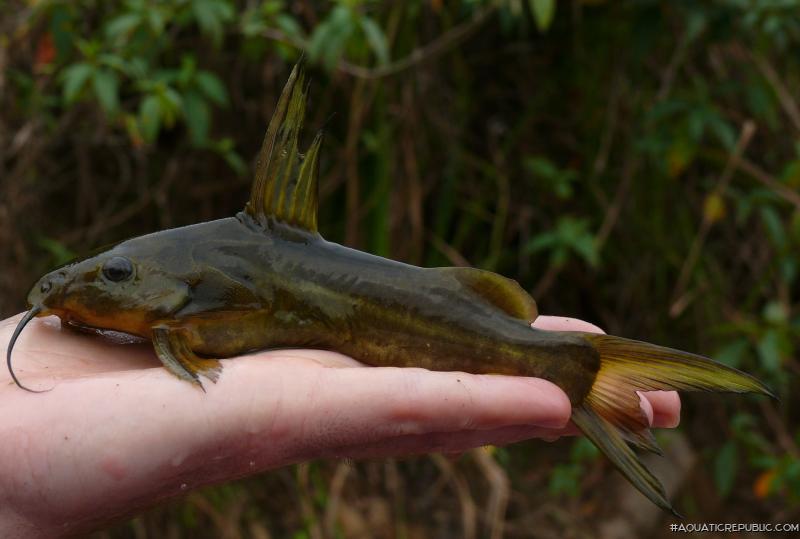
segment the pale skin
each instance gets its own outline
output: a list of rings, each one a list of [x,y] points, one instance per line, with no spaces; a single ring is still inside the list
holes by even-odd
[[[288,350],[264,352],[226,360],[218,383],[205,382],[206,392],[179,380],[161,368],[149,344],[120,344],[60,329],[57,317],[32,320],[18,341],[12,357],[16,373],[27,387],[50,390],[36,395],[17,388],[4,368],[0,373],[0,536],[50,537],[85,532],[192,489],[307,460],[334,457],[369,458],[440,452],[453,454],[484,445],[502,445],[529,438],[553,439],[574,432],[569,423],[570,403],[559,387],[542,379],[430,371],[412,368],[367,368],[352,359],[335,353],[313,350]],[[642,407],[654,427],[675,427],[680,419],[680,400],[675,392],[643,392]],[[575,319],[540,316],[533,326],[548,330],[602,332],[594,325]],[[0,322],[0,349],[4,352],[19,315]]]

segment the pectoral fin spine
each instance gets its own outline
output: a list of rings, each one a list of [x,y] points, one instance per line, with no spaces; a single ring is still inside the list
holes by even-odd
[[[204,376],[215,383],[218,379],[221,366],[218,360],[197,357],[187,345],[181,334],[181,331],[167,327],[157,327],[153,330],[153,342],[156,353],[167,370],[180,379],[191,382],[205,391],[199,376]]]

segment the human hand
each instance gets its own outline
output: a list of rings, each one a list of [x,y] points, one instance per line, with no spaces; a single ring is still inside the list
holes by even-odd
[[[171,375],[158,362],[149,343],[122,345],[60,329],[57,318],[34,319],[20,336],[14,351],[15,372],[29,388],[53,390],[36,395],[18,389],[5,371],[0,377],[0,536],[45,537],[85,531],[191,489],[314,458],[395,456],[437,451],[453,453],[488,444],[499,445],[534,437],[550,439],[575,432],[568,424],[571,408],[566,395],[555,385],[542,379],[430,371],[410,368],[368,368],[340,354],[314,350],[267,351],[223,361],[224,369],[218,384],[205,383],[207,394]],[[677,426],[681,402],[674,392],[649,392],[641,405],[654,427]],[[593,325],[578,320],[540,316],[533,325],[539,329],[601,332]],[[19,316],[0,322],[0,349],[5,350]]]

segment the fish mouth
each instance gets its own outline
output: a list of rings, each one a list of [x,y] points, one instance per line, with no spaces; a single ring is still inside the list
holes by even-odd
[[[45,311],[42,305],[34,305],[23,317],[15,329],[9,342],[7,350],[7,365],[10,376],[16,385],[23,390],[33,393],[42,393],[50,390],[34,390],[27,387],[20,382],[13,370],[11,361],[13,348],[18,338],[22,331],[32,319],[41,314]]]

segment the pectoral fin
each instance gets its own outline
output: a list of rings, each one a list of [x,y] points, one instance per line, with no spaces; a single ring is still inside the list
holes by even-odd
[[[454,267],[450,268],[441,268],[437,270],[451,275],[474,293],[511,316],[525,321],[529,323],[536,319],[538,312],[536,302],[516,281],[488,271],[464,267]]]
[[[204,389],[199,377],[201,374],[213,382],[217,381],[222,367],[219,360],[198,357],[188,346],[180,330],[167,327],[157,327],[152,330],[154,349],[165,368],[174,375],[181,379],[197,385],[202,389]]]
[[[318,155],[322,137],[320,132],[305,155],[298,153],[298,138],[304,119],[306,96],[302,66],[298,63],[293,70],[280,98],[267,130],[258,158],[256,172],[245,212],[266,227],[272,219],[313,233],[317,233],[318,176]]]

